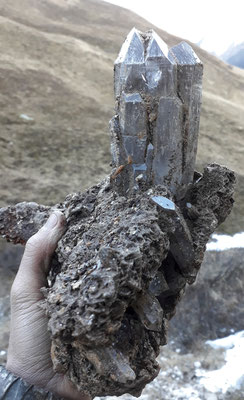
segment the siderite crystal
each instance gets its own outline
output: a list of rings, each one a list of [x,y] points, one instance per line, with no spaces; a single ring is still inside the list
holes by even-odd
[[[188,186],[192,183],[197,149],[197,147],[201,100],[202,72],[203,68],[202,64],[190,46],[184,42],[170,49],[153,30],[144,34],[133,28],[122,47],[119,55],[115,63],[115,93],[117,105],[117,113],[111,124],[113,161],[115,166],[127,165],[116,183],[119,192],[126,194],[133,192],[138,187],[136,179],[141,174],[145,182],[151,185],[161,184],[166,186],[177,199],[183,198]]]
[[[55,371],[66,374],[80,391],[94,396],[119,395],[127,392],[139,397],[145,385],[157,376],[159,367],[156,361],[161,345],[166,344],[167,326],[184,292],[187,283],[193,284],[202,261],[209,236],[228,215],[232,209],[235,178],[234,173],[225,167],[214,164],[207,166],[202,174],[194,173],[201,98],[202,65],[189,45],[183,42],[169,50],[166,44],[152,31],[143,33],[133,29],[128,36],[115,63],[116,116],[111,120],[113,168],[111,175],[102,182],[83,193],[69,194],[64,201],[53,207],[47,207],[32,203],[22,203],[0,209],[0,234],[12,242],[24,244],[43,224],[52,210],[57,209],[63,212],[67,220],[67,231],[59,242],[52,264],[48,281],[50,285],[42,290],[45,297],[43,306],[49,319],[48,326],[52,343],[51,355]]]

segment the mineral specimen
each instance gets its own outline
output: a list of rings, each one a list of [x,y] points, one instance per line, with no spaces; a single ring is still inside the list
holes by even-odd
[[[175,312],[176,306],[183,294],[187,283],[193,284],[202,261],[209,236],[231,211],[235,179],[234,173],[225,167],[215,164],[207,165],[202,174],[194,173],[201,97],[202,64],[188,44],[182,43],[169,50],[166,45],[153,31],[142,33],[133,29],[124,44],[115,65],[116,116],[111,121],[113,169],[110,176],[85,192],[68,195],[64,201],[53,207],[47,207],[32,203],[23,203],[0,209],[0,232],[7,240],[24,244],[43,224],[52,210],[59,209],[67,218],[67,231],[59,242],[49,275],[49,286],[43,289],[45,300],[43,305],[49,318],[48,328],[52,339],[52,358],[55,371],[67,374],[78,389],[94,397],[130,393],[138,397],[145,385],[157,376],[159,369],[156,359],[161,345],[166,344],[167,324]]]
[[[190,182],[192,183],[196,157],[201,100],[202,72],[203,68],[202,64],[190,46],[183,42],[169,50],[167,46],[154,31],[142,34],[134,28],[128,36],[115,63],[115,92],[117,108],[117,113],[111,124],[113,161],[115,166],[131,164],[122,172],[122,176],[117,179],[117,186],[120,193],[125,194],[131,193],[137,186],[136,178],[141,175],[146,183],[152,186],[159,184],[166,185],[176,199],[183,198]],[[122,186],[120,180],[124,181]]]

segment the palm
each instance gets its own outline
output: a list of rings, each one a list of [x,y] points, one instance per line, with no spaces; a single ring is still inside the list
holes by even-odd
[[[29,383],[39,386],[53,392],[62,397],[73,400],[89,399],[77,391],[65,375],[59,374],[54,372],[51,357],[51,343],[47,327],[47,317],[41,307],[43,296],[40,290],[46,283],[46,275],[50,262],[51,256],[55,249],[57,242],[62,234],[64,229],[62,218],[59,214],[57,216],[58,222],[55,228],[48,230],[45,226],[34,236],[28,241],[22,261],[11,290],[11,325],[7,367],[11,371],[24,379]]]

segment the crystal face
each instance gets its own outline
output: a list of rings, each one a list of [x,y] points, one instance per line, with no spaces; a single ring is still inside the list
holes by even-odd
[[[162,328],[163,316],[163,311],[157,299],[152,294],[148,293],[143,293],[137,300],[137,301],[133,306],[133,307],[140,319],[143,325],[149,330],[156,331],[160,332]]]
[[[155,203],[161,207],[166,210],[170,210],[174,211],[175,209],[175,205],[172,201],[165,197],[161,196],[153,196],[152,199]]]
[[[111,123],[113,165],[116,167],[128,165],[122,172],[123,180],[123,192],[128,194],[137,188],[136,181],[139,172],[143,174],[143,180],[149,186],[160,184],[166,185],[177,200],[183,197],[188,186],[192,182],[196,156],[201,102],[202,76],[203,65],[193,50],[187,43],[183,42],[169,49],[166,43],[153,31],[143,33],[133,28],[127,37],[115,62],[115,82],[116,114]],[[121,177],[118,177],[117,187],[121,186]],[[128,160],[132,161],[129,167]]]

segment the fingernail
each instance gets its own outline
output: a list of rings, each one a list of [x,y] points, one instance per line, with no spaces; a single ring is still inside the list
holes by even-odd
[[[45,227],[49,229],[51,229],[55,227],[57,225],[58,219],[57,215],[54,213],[52,213],[49,217],[46,223],[45,222]]]

